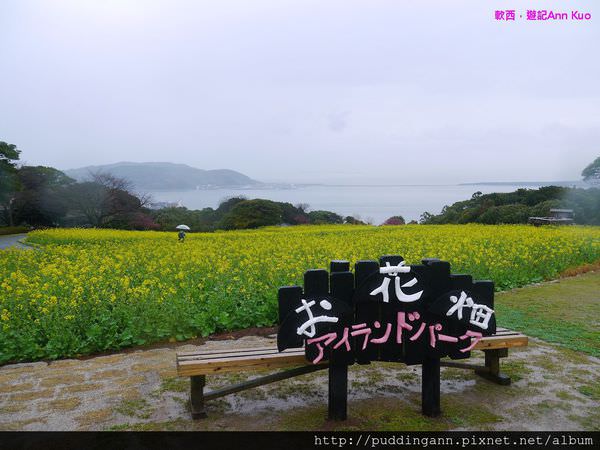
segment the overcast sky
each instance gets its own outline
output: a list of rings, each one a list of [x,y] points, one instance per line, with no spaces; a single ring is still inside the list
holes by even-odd
[[[388,0],[164,0],[58,0],[54,1],[2,0],[0,6],[0,139],[19,146],[24,161],[63,169],[124,161],[173,161],[205,169],[231,168],[263,181],[354,183],[436,184],[479,181],[578,180],[582,169],[600,153],[600,2],[585,0]],[[527,9],[581,10],[593,14],[589,22],[495,22],[494,9],[514,9],[525,15]]]

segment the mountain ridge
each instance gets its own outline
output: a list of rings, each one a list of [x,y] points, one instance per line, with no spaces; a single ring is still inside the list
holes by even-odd
[[[89,180],[92,174],[96,172],[109,173],[114,176],[126,179],[138,190],[183,190],[238,186],[253,186],[261,183],[239,172],[229,169],[212,169],[208,170],[195,168],[186,164],[165,162],[131,162],[124,161],[110,164],[86,166],[80,168],[64,170],[65,174],[79,181]]]

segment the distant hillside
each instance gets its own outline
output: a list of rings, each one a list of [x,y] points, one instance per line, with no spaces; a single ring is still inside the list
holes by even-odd
[[[95,166],[89,166],[77,169],[65,170],[64,173],[80,182],[89,179],[91,173],[100,172],[109,173],[115,176],[129,180],[138,190],[154,191],[159,190],[185,190],[189,189],[256,185],[260,183],[239,172],[225,169],[213,170],[202,170],[187,165],[161,162],[136,163],[132,162],[121,162],[114,164]]]

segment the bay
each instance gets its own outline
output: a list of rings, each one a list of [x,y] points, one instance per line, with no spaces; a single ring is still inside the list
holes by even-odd
[[[523,184],[480,184],[458,185],[408,185],[386,186],[362,186],[308,185],[289,188],[273,187],[240,189],[232,188],[205,189],[182,191],[156,191],[150,193],[153,202],[176,202],[190,209],[216,208],[225,199],[235,196],[243,196],[250,199],[259,198],[295,204],[302,203],[308,204],[311,210],[326,210],[335,212],[345,217],[350,215],[375,224],[382,224],[389,216],[402,215],[406,221],[418,220],[424,211],[436,214],[440,213],[443,207],[458,201],[467,200],[477,191],[484,193],[501,192],[510,192],[520,188],[534,188],[540,187],[525,183]]]

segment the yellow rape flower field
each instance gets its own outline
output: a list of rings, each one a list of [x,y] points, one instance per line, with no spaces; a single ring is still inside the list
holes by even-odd
[[[259,230],[189,234],[184,243],[178,243],[175,233],[103,230],[59,229],[31,232],[27,241],[40,247],[40,251],[0,250],[0,363],[74,356],[170,339],[183,340],[220,331],[275,324],[277,316],[277,289],[281,286],[301,283],[304,270],[326,267],[331,259],[347,259],[353,263],[361,259],[375,259],[384,254],[400,254],[410,263],[419,263],[422,258],[435,257],[450,261],[453,273],[471,273],[475,279],[494,279],[498,291],[553,278],[566,269],[600,260],[600,227],[554,227],[461,225],[377,227],[340,225],[336,226],[274,227]]]

